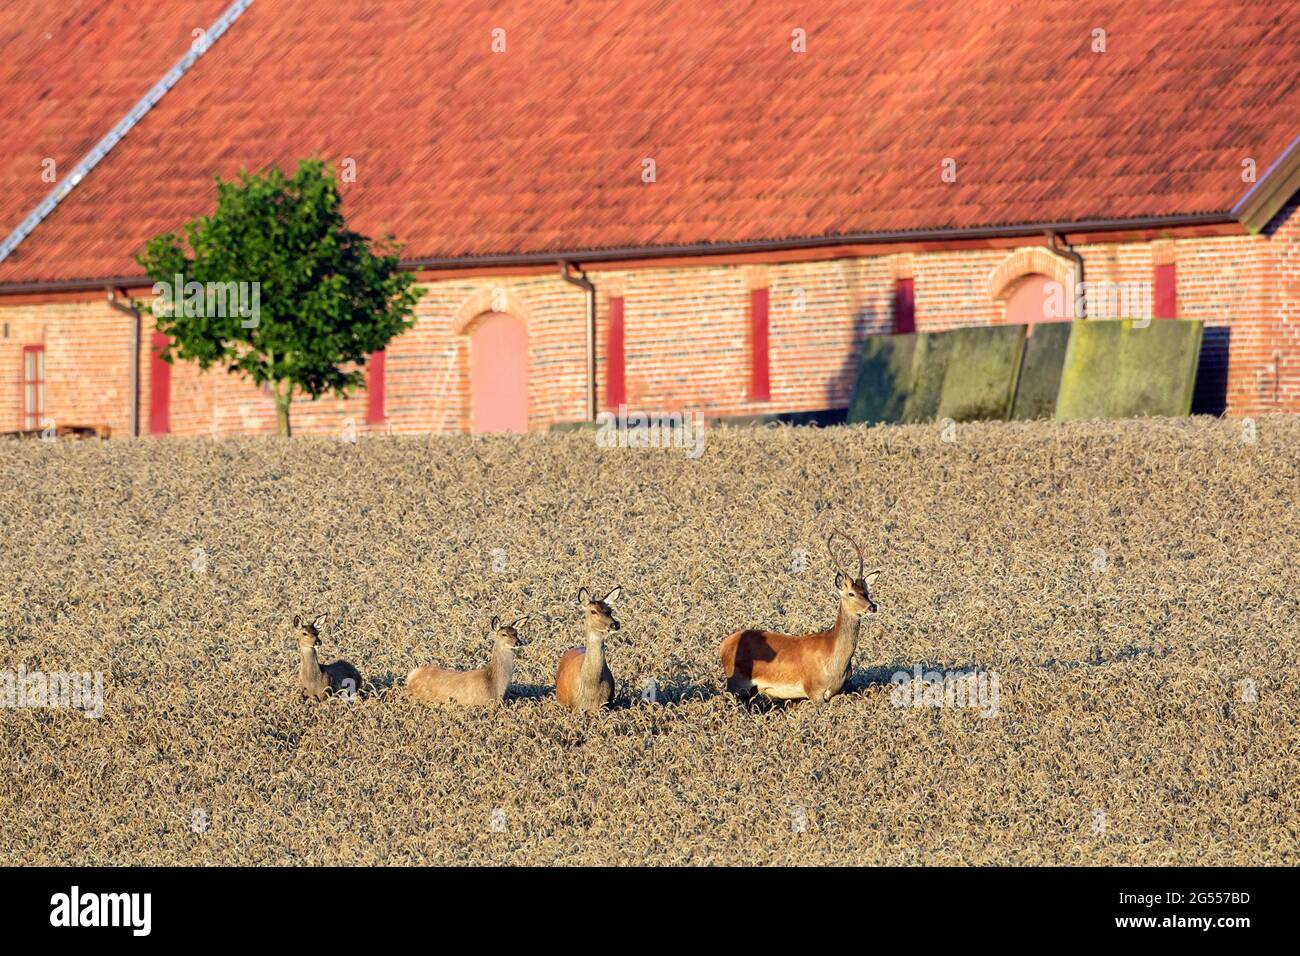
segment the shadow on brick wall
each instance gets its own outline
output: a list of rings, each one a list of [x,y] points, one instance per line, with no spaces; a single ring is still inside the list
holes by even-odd
[[[836,395],[851,395],[860,370],[862,344],[867,335],[888,332],[888,323],[873,307],[868,307],[854,314],[852,344],[839,371],[826,380],[826,397],[829,404]],[[709,419],[709,424],[746,425],[757,426],[779,424],[825,426],[846,424],[849,408],[837,405],[823,409],[793,412],[760,413],[747,415],[713,417]]]
[[[848,407],[851,403],[858,378],[861,372],[863,344],[868,335],[887,334],[892,331],[892,321],[889,315],[880,312],[873,306],[869,305],[854,314],[852,344],[838,373],[827,380],[827,397],[834,395],[844,395],[845,406],[836,410],[842,413],[841,422],[847,421]]]
[[[1192,402],[1191,413],[1195,415],[1222,415],[1226,408],[1230,327],[1208,327],[1203,328],[1203,335]]]

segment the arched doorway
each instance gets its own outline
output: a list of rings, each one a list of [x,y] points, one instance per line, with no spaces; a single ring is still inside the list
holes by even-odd
[[[1006,299],[1005,322],[1012,324],[1023,324],[1027,326],[1027,334],[1032,334],[1035,325],[1044,322],[1070,321],[1073,314],[1073,303],[1060,282],[1052,277],[1041,273],[1031,273],[1018,279]]]
[[[471,432],[476,433],[499,432],[526,432],[528,424],[528,339],[525,325],[509,313],[493,312],[480,317],[470,333],[470,364]]]

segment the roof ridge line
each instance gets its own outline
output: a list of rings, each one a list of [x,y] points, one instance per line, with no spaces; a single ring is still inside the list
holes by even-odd
[[[69,174],[50,191],[0,244],[0,262],[4,261],[54,210],[58,205],[117,144],[162,98],[180,79],[216,42],[251,4],[254,0],[234,0],[204,34],[192,43],[189,49],[77,163]]]

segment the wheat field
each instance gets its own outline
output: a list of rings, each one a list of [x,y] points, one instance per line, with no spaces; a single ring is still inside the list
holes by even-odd
[[[1250,421],[1207,419],[854,428],[713,428],[698,460],[675,448],[599,449],[590,432],[503,437],[0,443],[0,672],[103,672],[102,717],[50,706],[0,708],[0,864],[1300,864],[1299,644],[1300,419]],[[869,565],[883,568],[846,692],[824,705],[741,706],[721,692],[718,641],[742,625],[798,632],[827,627],[837,604],[824,539],[837,526],[861,540]],[[475,712],[430,708],[403,696],[403,674],[420,663],[474,668],[487,663],[490,617],[529,614],[525,648],[504,706]],[[562,710],[550,690],[560,653],[581,641],[578,587],[603,593],[618,583],[621,629],[606,645],[618,688],[613,709],[591,716]],[[330,612],[320,656],[351,660],[369,684],[359,700],[304,701],[298,693],[292,615]],[[996,707],[900,706],[894,673],[971,672],[998,680]]]

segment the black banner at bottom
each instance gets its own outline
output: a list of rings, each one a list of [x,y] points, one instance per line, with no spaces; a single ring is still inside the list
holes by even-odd
[[[972,931],[989,941],[1052,933],[1054,939],[1133,938],[1240,944],[1261,928],[1277,931],[1287,924],[1280,910],[1293,875],[1286,870],[1155,868],[1109,869],[496,869],[19,869],[4,870],[0,908],[10,943],[33,937],[65,942],[190,942],[213,933],[228,940],[255,931],[259,942],[374,942],[439,928],[489,930],[509,937],[529,932],[526,927],[571,937],[575,926],[612,932],[602,950],[623,934],[671,933],[675,925],[714,928],[716,939],[743,944],[820,946],[858,937],[924,937],[941,944],[947,932],[969,942]]]

